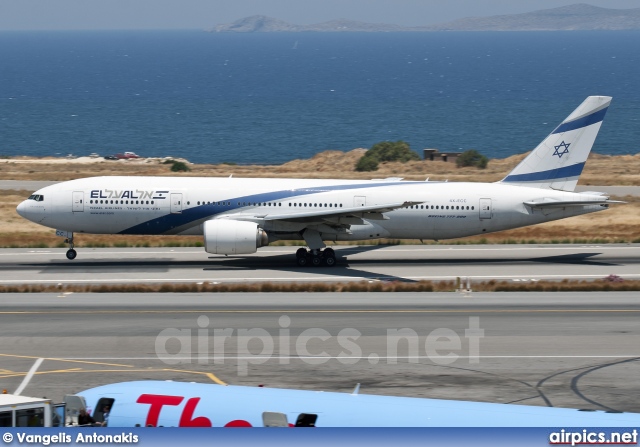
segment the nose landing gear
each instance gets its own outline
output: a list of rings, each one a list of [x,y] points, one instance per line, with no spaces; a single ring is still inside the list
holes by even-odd
[[[76,258],[77,254],[76,250],[74,249],[73,236],[69,237],[70,238],[65,239],[65,243],[69,243],[69,248],[66,254],[67,259],[72,260]]]

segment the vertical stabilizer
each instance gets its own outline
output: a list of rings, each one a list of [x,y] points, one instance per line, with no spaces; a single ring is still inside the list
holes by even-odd
[[[516,185],[568,191],[574,190],[597,135],[612,98],[605,96],[590,96],[572,113],[524,159],[521,163],[508,174],[501,182]]]

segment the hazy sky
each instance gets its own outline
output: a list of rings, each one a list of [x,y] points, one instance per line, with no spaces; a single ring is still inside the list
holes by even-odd
[[[580,2],[580,0],[0,0],[0,30],[129,29],[203,29],[221,23],[228,23],[250,15],[262,14],[297,24],[310,24],[340,18],[369,22],[390,23],[409,26],[434,24],[463,17],[518,13],[567,5]],[[613,8],[640,8],[640,0],[582,0],[592,5]]]

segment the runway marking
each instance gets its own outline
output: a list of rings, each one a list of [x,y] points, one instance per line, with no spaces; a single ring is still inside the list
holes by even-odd
[[[217,378],[214,374],[210,373],[205,374],[214,382],[224,386],[227,386],[227,383],[224,382]]]
[[[226,386],[227,384],[212,373],[208,372],[204,372],[174,369],[163,368],[159,370],[151,369],[134,369],[112,370],[102,370],[98,369],[92,370],[88,370],[80,368],[74,368],[63,370],[56,370],[33,372],[39,375],[57,373],[73,373],[104,372],[155,372],[162,371],[167,372],[169,371],[205,375],[210,379],[216,383]],[[110,363],[95,360],[128,360],[125,358],[43,358],[31,356],[12,354],[4,354],[0,353],[0,356],[5,357],[32,359],[38,359],[31,370],[36,369],[41,364],[43,360],[48,360],[64,362],[78,363],[90,365],[107,366],[114,366],[128,368],[134,368],[133,365]],[[19,377],[30,373],[23,373],[4,369],[0,369],[0,374],[4,374],[0,378]],[[138,358],[138,360],[146,360],[146,358]],[[157,357],[150,360],[158,360]],[[134,357],[129,360],[134,360]]]
[[[457,355],[461,359],[618,359],[640,359],[640,353],[638,354],[606,355],[492,355],[483,355],[473,356]],[[347,357],[341,356],[281,356],[277,354],[269,356],[252,355],[250,356],[225,356],[225,360],[270,359],[276,360],[283,359],[295,360],[296,359],[315,359],[342,360]],[[110,370],[82,370],[76,371],[82,373],[119,372],[179,372],[191,374],[207,375],[212,373],[197,371],[163,368],[161,369]],[[401,360],[422,359],[451,359],[447,356],[402,356],[379,356],[378,359],[397,359]],[[76,359],[127,360],[161,361],[158,357],[128,357],[94,358],[89,357]],[[197,360],[197,357],[172,357],[172,360]],[[348,359],[353,359],[368,360],[370,356],[349,356]],[[48,372],[42,372],[43,375]]]
[[[61,370],[57,370],[39,371],[34,374],[37,375],[44,375],[54,373],[77,372],[83,371],[82,370],[81,368],[73,368],[71,369]],[[26,375],[28,373],[22,372],[11,372],[11,374],[7,374],[0,376],[0,378],[21,377]]]
[[[97,373],[120,372],[149,372],[166,371],[163,369],[159,370],[149,369],[140,369],[112,370],[98,370],[100,369],[91,370],[78,368],[74,368],[76,369],[62,370],[41,371],[35,374],[40,375],[54,374],[69,373]],[[0,376],[0,378],[19,377],[23,376],[27,373],[16,373],[15,374],[3,376]]]
[[[48,360],[66,362],[74,362],[92,364],[104,366],[132,367],[134,367],[130,365],[126,365],[106,363],[86,362],[81,362],[77,360],[73,360],[67,359],[46,357],[43,359]],[[0,357],[9,357],[18,358],[33,359],[37,359],[40,357],[12,354],[6,354],[0,353]],[[45,313],[47,312],[42,312]]]
[[[88,362],[82,362],[82,363],[99,365],[100,366],[109,366],[126,367],[131,368],[134,366],[130,365],[114,364],[108,363]],[[47,360],[61,361],[72,362],[76,362],[73,360],[64,359],[58,358],[47,358]]]
[[[20,395],[25,388],[29,383],[35,373],[44,360],[44,358],[38,358],[27,373],[21,384],[19,386],[14,392],[15,395]]]
[[[206,376],[216,383],[220,385],[227,386],[227,383],[226,383],[218,378],[212,373],[196,371],[185,370],[175,369],[164,369],[164,371],[180,372],[184,373],[195,374],[205,375]]]
[[[266,313],[277,314],[290,313],[294,314],[315,313],[333,313],[356,314],[379,313],[396,313],[400,314],[411,313],[433,314],[446,313],[565,313],[569,312],[574,313],[639,313],[640,309],[350,309],[343,310],[309,309],[223,309],[219,310],[205,309],[197,310],[124,310],[50,311],[0,311],[0,315],[30,315],[53,314],[61,315],[70,314],[77,315],[92,314],[193,314],[197,313],[222,314],[236,313],[241,314],[262,314]],[[127,365],[114,365],[118,367]],[[48,360],[57,360],[52,358]]]
[[[138,372],[146,373],[155,372],[176,372],[188,374],[194,374],[207,376],[211,380],[216,383],[223,386],[227,386],[228,384],[220,379],[212,373],[208,372],[164,368],[156,369],[152,368],[138,369],[108,370],[101,370],[99,369],[91,370],[79,368],[72,368],[74,369],[41,371],[35,373],[29,376],[29,372],[13,372],[10,374],[0,375],[0,378],[6,378],[27,376],[23,381],[23,383],[30,381],[33,375],[61,374],[62,373],[112,373],[116,372],[120,373],[125,372],[125,373]],[[18,394],[18,391],[22,391],[27,384],[18,389],[14,394]],[[157,358],[151,358],[151,360],[160,360]],[[149,360],[142,358],[138,360]],[[66,361],[74,361],[68,359]]]

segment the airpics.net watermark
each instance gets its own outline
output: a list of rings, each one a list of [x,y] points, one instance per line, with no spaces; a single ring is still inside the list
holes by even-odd
[[[376,343],[378,350],[383,349],[385,353],[371,352],[370,344],[360,331],[354,328],[344,328],[333,334],[323,328],[308,328],[296,335],[291,334],[291,318],[285,314],[278,318],[278,326],[273,334],[263,328],[220,328],[210,327],[210,319],[205,315],[200,315],[196,321],[198,329],[166,328],[159,333],[155,341],[155,353],[162,362],[169,365],[196,363],[200,365],[236,363],[238,376],[248,376],[249,366],[262,364],[274,360],[285,366],[296,360],[311,365],[320,365],[334,360],[348,366],[364,361],[372,365],[380,363],[395,364],[400,362],[417,363],[426,359],[438,365],[449,365],[463,358],[471,364],[480,363],[480,340],[485,336],[478,317],[468,317],[468,326],[461,334],[449,328],[438,328],[422,335],[412,328],[386,328],[385,341]],[[466,348],[463,353],[463,344]]]

